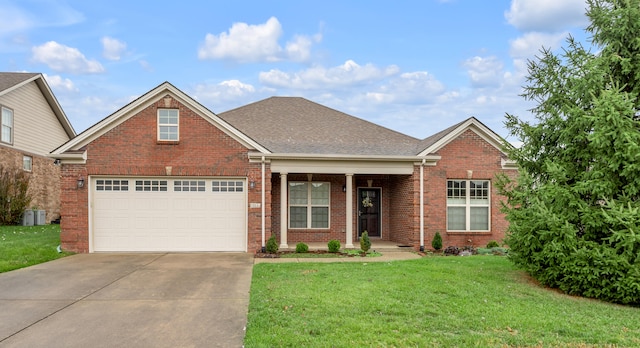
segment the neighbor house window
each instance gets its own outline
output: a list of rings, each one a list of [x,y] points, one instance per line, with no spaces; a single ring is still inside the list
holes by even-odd
[[[447,180],[447,231],[489,231],[490,201],[490,182],[487,180]]]
[[[23,170],[28,171],[32,171],[32,157],[30,156],[24,155],[23,158]]]
[[[289,182],[289,228],[329,228],[329,223],[330,183],[326,182]]]
[[[0,141],[4,143],[13,144],[13,125],[14,123],[13,110],[5,107],[1,107],[0,120],[1,127],[0,134]]]
[[[176,109],[158,109],[158,140],[163,141],[179,141],[179,111]]]

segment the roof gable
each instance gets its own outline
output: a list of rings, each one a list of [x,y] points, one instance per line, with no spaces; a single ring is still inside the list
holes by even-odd
[[[390,156],[413,155],[417,139],[333,109],[299,97],[272,97],[222,113],[219,116],[274,153],[316,154],[321,155],[333,154],[338,155],[385,155]]]
[[[195,112],[228,135],[248,148],[267,153],[266,149],[236,129],[205,107],[168,82],[165,82],[103,119],[52,152],[52,155],[60,155],[66,153],[75,158],[80,156],[84,147],[110,130],[137,114],[139,111],[156,102],[168,95],[175,99]]]
[[[76,133],[59,103],[50,88],[42,74],[38,73],[0,72],[0,96],[7,94],[24,86],[32,82],[35,82],[53,112],[69,138],[75,137]]]
[[[505,153],[503,149],[504,143],[502,138],[474,117],[471,117],[461,122],[431,136],[419,142],[417,150],[418,151],[417,156],[424,156],[435,153],[455,139],[467,130],[473,131],[486,141],[504,154]]]

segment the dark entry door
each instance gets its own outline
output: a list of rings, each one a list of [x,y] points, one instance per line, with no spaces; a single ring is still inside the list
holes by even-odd
[[[362,233],[363,231],[367,231],[369,237],[381,237],[380,221],[381,213],[380,215],[381,189],[379,188],[358,188],[358,213],[359,217],[358,230],[358,238]]]

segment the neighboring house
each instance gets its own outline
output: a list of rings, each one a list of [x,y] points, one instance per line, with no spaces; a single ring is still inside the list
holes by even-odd
[[[445,246],[484,245],[490,240],[501,241],[508,225],[500,211],[500,199],[493,181],[497,173],[515,173],[515,167],[501,150],[501,138],[475,118],[470,118],[424,140],[416,139],[301,98],[273,97],[216,115],[169,83],[165,82],[106,118],[52,152],[52,157],[62,160],[63,194],[61,242],[64,249],[79,252],[124,251],[260,251],[271,235],[275,233],[282,248],[295,246],[297,242],[326,242],[336,238],[345,247],[357,247],[359,236],[365,229],[371,237],[419,249],[430,249],[434,233],[441,232]]]
[[[15,168],[25,171],[30,176],[29,193],[32,197],[30,208],[36,208],[46,211],[46,223],[60,217],[60,166],[55,164],[53,159],[48,156],[51,151],[76,136],[75,132],[41,73],[16,73],[0,72],[0,106],[1,110],[0,119],[1,126],[0,139],[0,164],[6,168]]]

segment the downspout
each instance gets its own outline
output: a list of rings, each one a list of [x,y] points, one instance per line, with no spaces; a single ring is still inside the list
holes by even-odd
[[[425,249],[424,244],[424,167],[426,159],[423,159],[420,168],[420,225],[420,250],[422,253]]]
[[[262,253],[266,252],[265,239],[265,233],[266,229],[265,222],[265,158],[266,157],[262,156],[261,161],[261,247],[261,251]]]

